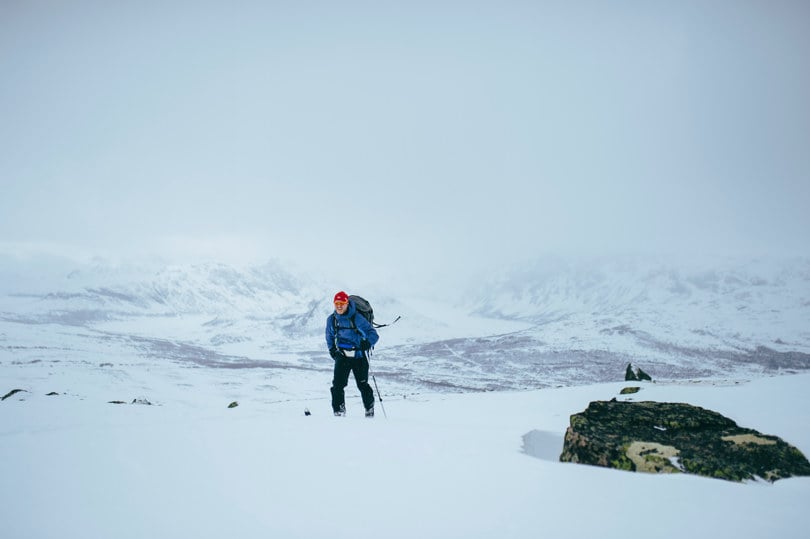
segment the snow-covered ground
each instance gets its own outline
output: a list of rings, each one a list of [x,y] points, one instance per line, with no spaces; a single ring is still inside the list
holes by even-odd
[[[275,264],[239,269],[219,264],[165,267],[111,266],[98,261],[77,268],[60,261],[0,259],[0,395],[23,389],[0,403],[0,530],[13,538],[240,537],[526,537],[538,535],[620,537],[643,534],[658,537],[805,537],[810,519],[805,507],[810,495],[810,478],[742,485],[688,476],[652,476],[558,463],[569,415],[582,411],[590,401],[618,397],[627,361],[640,365],[656,379],[633,398],[686,402],[717,410],[744,426],[779,436],[810,455],[810,325],[810,263],[800,260],[691,267],[636,261],[562,264],[547,260],[493,276],[473,293],[397,293],[393,287],[348,289],[372,299],[379,322],[402,321],[383,330],[371,364],[388,416],[365,420],[352,380],[347,391],[349,417],[333,418],[328,400],[332,363],[324,351],[323,328],[333,292],[345,285],[306,277]]]
[[[375,419],[364,419],[356,392],[350,387],[347,418],[332,417],[326,395],[273,401],[271,388],[261,388],[261,377],[247,371],[175,370],[176,380],[163,379],[169,373],[141,373],[144,394],[156,399],[153,405],[106,403],[137,382],[112,383],[100,368],[71,380],[43,365],[0,365],[4,386],[22,385],[25,390],[0,403],[0,476],[3,480],[0,515],[5,538],[275,537],[521,537],[552,536],[603,537],[652,536],[665,539],[688,537],[805,538],[809,524],[810,478],[740,484],[685,475],[655,476],[557,462],[570,415],[583,410],[591,400],[617,398],[624,382],[516,392],[383,395],[387,419],[379,408]],[[635,399],[690,402],[719,411],[745,426],[779,436],[810,455],[810,374],[761,378],[747,383],[647,383]],[[254,384],[236,408],[228,409],[227,384]],[[45,395],[66,386],[71,388],[58,395]],[[327,392],[328,374],[323,373],[323,390]]]

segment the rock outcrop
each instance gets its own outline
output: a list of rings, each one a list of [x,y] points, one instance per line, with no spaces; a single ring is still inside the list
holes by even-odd
[[[0,401],[3,401],[12,396],[18,393],[22,392],[26,392],[26,390],[20,389],[13,389],[0,398]]]
[[[625,381],[653,381],[650,375],[643,371],[640,367],[634,370],[632,364],[628,363],[625,373]]]
[[[772,482],[786,477],[810,475],[810,463],[798,449],[775,436],[765,435],[751,429],[741,428],[733,421],[716,412],[683,403],[623,402],[614,400],[592,402],[585,411],[571,416],[570,425],[566,432],[561,461],[588,464],[626,470],[659,473],[689,473],[709,477],[738,481],[760,478]]]

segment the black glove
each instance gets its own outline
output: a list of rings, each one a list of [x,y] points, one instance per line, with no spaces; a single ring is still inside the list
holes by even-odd
[[[333,348],[330,348],[329,352],[332,359],[336,361],[339,359],[344,359],[345,357],[344,353],[334,346]]]
[[[369,341],[363,338],[360,342],[360,349],[363,351],[368,351],[371,347],[371,345]]]

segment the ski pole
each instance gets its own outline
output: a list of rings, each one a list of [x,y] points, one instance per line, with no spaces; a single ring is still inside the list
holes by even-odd
[[[378,399],[385,418],[387,419],[387,414],[384,407],[383,400],[376,381],[376,377],[373,373],[371,376],[376,390]],[[401,319],[401,316],[397,316],[393,321],[387,324],[378,324],[374,323],[373,326],[375,329],[378,328],[388,327],[393,325]],[[366,352],[366,359],[370,362],[371,350]]]
[[[375,375],[372,373],[370,373],[374,384],[374,386],[377,392],[377,396],[380,403],[380,406],[383,411],[384,416],[387,420],[387,414],[383,404],[383,400],[381,395],[377,384]],[[370,361],[372,353],[371,349],[364,352],[366,360],[369,364],[369,371],[370,369]]]
[[[380,402],[380,406],[384,414],[384,416],[387,420],[387,415],[383,404],[383,400],[380,393],[379,388],[378,388],[375,375],[372,374],[372,379],[374,383],[375,387],[377,391],[378,398]]]

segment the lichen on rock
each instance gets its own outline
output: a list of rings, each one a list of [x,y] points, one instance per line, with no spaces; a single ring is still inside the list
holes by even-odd
[[[592,402],[585,411],[571,416],[560,460],[627,470],[660,473],[682,472],[737,481],[760,478],[770,481],[793,476],[810,475],[810,463],[798,449],[775,436],[764,435],[754,430],[740,427],[733,421],[716,412],[684,403],[626,402],[613,400]]]
[[[635,465],[635,471],[659,473],[676,473],[682,471],[680,468],[674,465],[674,459],[677,459],[680,453],[677,448],[654,442],[642,442],[636,441],[631,443],[625,452],[630,461]]]

